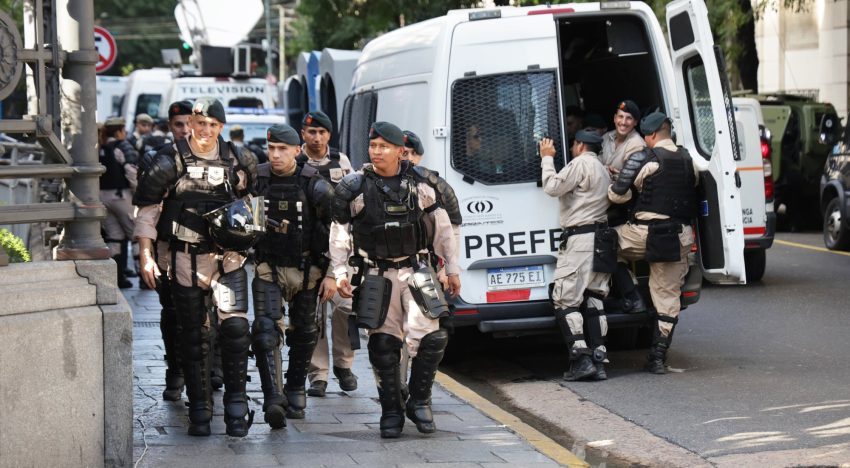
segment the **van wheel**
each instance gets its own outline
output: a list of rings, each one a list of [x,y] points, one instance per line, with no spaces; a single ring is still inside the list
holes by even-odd
[[[765,273],[766,267],[766,249],[754,249],[752,250],[746,250],[744,253],[745,266],[747,281],[748,283],[760,281]]]
[[[824,212],[823,227],[823,233],[825,245],[829,250],[848,250],[850,247],[850,229],[846,220],[842,217],[840,201],[836,196],[828,203]]]
[[[609,330],[606,338],[606,342],[609,348],[615,350],[627,350],[648,348],[652,340],[652,334],[649,327],[641,325],[627,328],[617,328]]]

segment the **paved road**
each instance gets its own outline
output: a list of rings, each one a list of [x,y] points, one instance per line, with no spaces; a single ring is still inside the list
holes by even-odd
[[[780,241],[769,251],[767,272],[761,283],[740,287],[705,287],[700,303],[683,312],[668,361],[678,372],[659,377],[640,372],[645,351],[611,351],[610,380],[605,382],[569,384],[570,391],[646,429],[653,434],[710,460],[734,460],[736,455],[780,451],[789,460],[818,463],[809,449],[828,447],[846,451],[850,443],[850,299],[850,257],[788,245],[788,241],[822,248],[821,234],[780,234]],[[526,370],[519,378],[553,384],[567,365],[562,343],[537,339],[502,340],[488,351],[472,351],[466,365],[447,366],[447,371],[465,374],[473,381],[485,372],[491,380],[496,376],[510,383],[511,376],[499,371],[507,361]],[[523,405],[522,397],[514,396]]]

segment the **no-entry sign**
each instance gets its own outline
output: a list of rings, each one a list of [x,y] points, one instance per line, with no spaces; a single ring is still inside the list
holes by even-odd
[[[111,34],[105,29],[96,25],[94,28],[94,41],[98,56],[98,61],[96,65],[96,73],[101,73],[109,69],[115,62],[117,55],[117,48],[115,40]]]

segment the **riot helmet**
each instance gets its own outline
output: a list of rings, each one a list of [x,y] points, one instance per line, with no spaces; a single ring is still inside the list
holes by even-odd
[[[266,223],[263,197],[252,197],[248,196],[229,203],[217,209],[204,214],[204,218],[209,222],[209,231],[211,237],[219,248],[229,251],[245,252],[257,242],[264,231]]]

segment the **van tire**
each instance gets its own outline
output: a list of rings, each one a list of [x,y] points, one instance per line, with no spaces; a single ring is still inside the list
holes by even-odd
[[[747,282],[750,283],[760,281],[765,273],[766,267],[766,249],[754,249],[750,250],[746,250],[744,253],[745,266]]]
[[[850,227],[848,227],[848,220],[842,215],[840,201],[837,196],[831,200],[827,205],[823,217],[823,234],[825,246],[831,250],[846,250],[850,249]]]

